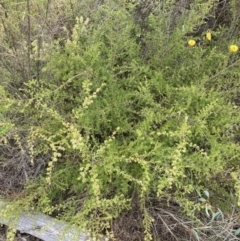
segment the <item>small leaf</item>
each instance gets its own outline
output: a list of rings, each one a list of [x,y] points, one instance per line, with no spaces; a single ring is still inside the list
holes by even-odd
[[[196,190],[197,193],[200,198],[201,196],[201,194],[199,190]]]
[[[235,232],[235,234],[236,236],[240,234],[240,228],[238,228]]]
[[[221,213],[219,211],[215,213],[213,213],[212,218],[210,222],[211,224],[213,222],[216,217]]]
[[[209,197],[209,192],[206,190],[203,191],[203,192],[208,199]]]
[[[210,217],[210,215],[208,211],[209,211],[208,205],[207,207],[206,205],[205,210],[207,217]]]
[[[201,197],[200,199],[199,197],[199,201],[202,202],[206,202],[206,199]]]
[[[218,211],[221,216],[222,220],[224,220],[224,215],[220,209],[218,207]]]
[[[194,235],[198,241],[200,241],[200,239],[198,233],[193,229],[191,230]]]

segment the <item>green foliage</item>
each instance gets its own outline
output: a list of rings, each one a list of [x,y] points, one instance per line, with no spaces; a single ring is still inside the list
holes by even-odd
[[[8,97],[7,92],[6,92],[4,87],[2,86],[0,86],[0,142],[7,142],[6,138],[5,138],[8,133],[14,129],[14,126],[10,119],[8,115],[8,113],[11,108],[14,109],[14,100]]]
[[[214,1],[195,1],[188,14],[181,16],[177,24],[171,21],[172,1],[167,1],[146,17],[146,25],[136,22],[134,15],[135,4],[130,8],[116,4],[115,7],[107,1],[100,8],[99,12],[87,17],[78,16],[71,35],[62,46],[62,41],[55,41],[44,58],[46,65],[42,70],[45,74],[42,79],[31,79],[21,88],[23,98],[19,103],[19,113],[29,119],[24,128],[28,129],[27,139],[33,154],[33,160],[38,155],[51,154],[45,173],[39,180],[32,180],[27,187],[28,194],[22,201],[40,211],[51,214],[55,212],[61,218],[97,233],[102,231],[109,232],[111,220],[118,217],[123,210],[129,209],[133,196],[137,195],[140,201],[146,240],[151,240],[151,225],[153,221],[145,205],[149,196],[173,198],[181,204],[187,214],[193,218],[200,205],[191,199],[196,190],[200,191],[207,189],[220,195],[218,190],[224,190],[235,185],[239,199],[238,163],[240,150],[238,140],[239,105],[237,101],[239,84],[239,62],[234,54],[229,54],[227,46],[231,43],[222,43],[221,38],[209,43],[200,39],[194,48],[187,46],[186,31],[192,31],[193,27],[208,13],[208,8]],[[233,179],[227,179],[224,185],[218,181],[231,171]],[[217,198],[214,205],[219,205]],[[213,182],[215,190],[211,190]]]

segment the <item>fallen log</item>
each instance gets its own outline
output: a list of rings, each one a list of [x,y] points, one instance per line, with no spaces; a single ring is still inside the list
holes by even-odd
[[[93,238],[90,233],[85,232],[81,231],[78,227],[70,225],[65,222],[61,221],[46,215],[33,212],[23,212],[20,216],[16,222],[16,227],[15,227],[20,233],[24,233],[29,234],[45,241],[92,241],[97,239]],[[6,203],[0,200],[0,223],[8,226],[11,225],[15,222],[16,217],[8,218],[4,218],[1,211],[6,207]],[[99,241],[107,241],[106,237],[102,237]]]

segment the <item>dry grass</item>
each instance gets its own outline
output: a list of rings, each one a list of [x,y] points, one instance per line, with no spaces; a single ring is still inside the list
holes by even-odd
[[[240,209],[235,209],[231,215],[217,216],[212,222],[203,212],[199,216],[199,222],[191,220],[184,215],[180,206],[176,202],[172,201],[168,203],[165,199],[159,200],[152,198],[149,202],[148,212],[154,219],[152,226],[152,231],[155,241],[229,241],[240,240],[240,236],[235,235],[236,230],[240,227]],[[118,219],[113,221],[112,230],[114,233],[117,240],[122,241],[144,241],[142,221],[142,217],[137,199],[133,204],[133,205],[131,210],[122,214]]]
[[[44,169],[45,163],[44,157],[38,157],[35,161],[33,166],[32,164],[30,155],[27,150],[28,150],[27,146],[22,148],[22,149],[16,144],[14,140],[11,140],[8,144],[0,145],[0,158],[1,156],[0,165],[0,195],[4,198],[8,198],[13,199],[21,194],[23,190],[24,186],[27,181],[40,175]]]

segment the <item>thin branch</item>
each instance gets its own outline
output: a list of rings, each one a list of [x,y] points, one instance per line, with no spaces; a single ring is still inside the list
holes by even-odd
[[[27,19],[27,29],[28,27],[27,36],[27,55],[28,61],[27,59],[28,63],[28,75],[30,74],[31,68],[30,62],[31,48],[31,26],[30,11],[30,0],[26,0],[27,2],[27,14],[28,12]]]

